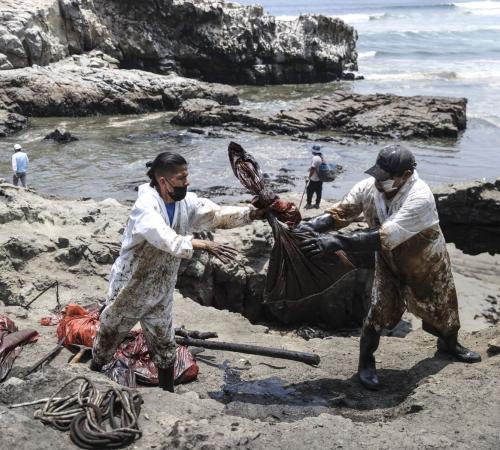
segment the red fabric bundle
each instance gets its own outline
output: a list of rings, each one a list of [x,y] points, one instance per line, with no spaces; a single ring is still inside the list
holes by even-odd
[[[66,339],[64,345],[69,348],[74,344],[83,345],[91,348],[99,327],[99,310],[90,311],[76,304],[70,304],[62,311],[62,315],[57,328],[57,336],[59,342],[64,336]]]
[[[140,330],[134,332],[125,340],[120,345],[113,357],[122,361],[131,369],[135,372],[138,381],[148,384],[158,384],[158,372],[156,367],[150,357],[143,332]],[[199,369],[193,356],[185,346],[178,345],[176,349],[175,377],[175,383],[178,384],[189,382],[197,378]]]
[[[70,348],[72,344],[82,345],[92,347],[100,324],[98,310],[88,310],[76,304],[70,304],[63,310],[57,330],[58,341],[66,335],[65,346]],[[128,337],[120,344],[113,358],[115,362],[120,361],[130,370],[134,372],[138,380],[146,384],[158,384],[158,376],[157,369],[151,360],[143,332],[139,330],[130,333]],[[199,369],[193,356],[186,347],[177,346],[177,357],[175,371],[175,380],[177,384],[191,381],[196,379]],[[126,383],[129,378],[121,376],[116,376],[115,381]]]

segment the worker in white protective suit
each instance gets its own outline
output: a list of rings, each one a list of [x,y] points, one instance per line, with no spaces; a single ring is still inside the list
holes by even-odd
[[[470,363],[480,361],[480,355],[460,345],[457,338],[460,325],[456,292],[445,240],[439,225],[439,219],[433,195],[427,184],[420,179],[415,169],[416,164],[414,155],[407,149],[397,144],[383,148],[380,152],[375,165],[365,172],[371,177],[356,184],[346,196],[323,215],[300,226],[319,233],[341,228],[356,220],[362,213],[370,228],[368,231],[358,231],[347,234],[320,234],[302,243],[302,251],[312,258],[319,258],[339,250],[357,252],[376,251],[375,277],[372,293],[371,306],[362,328],[358,374],[361,382],[367,389],[377,389],[379,385],[374,356],[379,344],[382,329],[393,329],[400,320],[406,308],[423,320],[423,329],[438,337],[438,349],[452,355],[457,360]]]
[[[187,192],[188,183],[188,168],[186,160],[180,155],[166,152],[159,154],[153,162],[148,164],[151,183],[140,186],[137,200],[132,208],[123,238],[120,254],[112,267],[107,301],[100,317],[100,328],[94,342],[91,368],[98,371],[110,361],[117,347],[136,323],[140,321],[151,357],[157,368],[160,387],[173,392],[174,386],[175,341],[172,319],[173,293],[181,260],[191,258],[195,249],[207,251],[226,263],[235,257],[236,251],[232,247],[207,240],[194,239],[190,233],[197,231],[238,227],[264,217],[264,211],[248,207],[221,207],[207,199],[198,198],[195,194]]]

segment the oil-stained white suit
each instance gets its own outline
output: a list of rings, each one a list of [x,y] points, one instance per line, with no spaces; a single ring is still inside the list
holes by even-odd
[[[376,264],[371,307],[365,322],[379,330],[383,328],[391,329],[396,326],[406,308],[446,336],[457,332],[460,326],[456,291],[445,241],[439,225],[439,219],[433,195],[428,185],[422,180],[415,171],[393,198],[389,199],[375,187],[375,179],[371,177],[356,184],[344,198],[327,211],[334,219],[335,228],[341,228],[353,221],[362,213],[370,228],[379,228],[382,248],[376,255]]]
[[[119,257],[114,264],[111,272],[107,303],[100,317],[101,323],[99,331],[94,343],[93,358],[99,364],[105,364],[111,359],[117,347],[134,325],[140,321],[153,362],[159,368],[167,368],[175,359],[175,344],[172,320],[173,295],[181,259],[191,259],[193,252],[191,232],[211,230],[217,228],[232,228],[250,223],[250,207],[219,206],[207,199],[199,198],[193,193],[187,193],[184,200],[176,202],[173,222],[170,223],[164,202],[155,188],[145,184],[139,187],[138,198],[131,211],[124,235]]]

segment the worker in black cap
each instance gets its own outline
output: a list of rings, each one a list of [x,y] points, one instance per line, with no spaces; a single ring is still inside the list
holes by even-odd
[[[344,198],[324,214],[305,223],[300,227],[321,233],[343,227],[356,220],[362,212],[370,228],[365,231],[358,231],[347,234],[320,234],[303,242],[302,250],[312,258],[321,258],[328,254],[340,250],[357,252],[376,251],[376,264],[371,306],[362,328],[358,375],[365,388],[378,389],[379,383],[375,363],[374,352],[378,349],[382,329],[392,329],[398,324],[406,308],[423,320],[423,329],[438,337],[438,349],[451,355],[459,361],[470,363],[480,361],[480,355],[462,346],[457,339],[460,326],[456,291],[445,241],[439,225],[439,219],[433,195],[427,184],[417,176],[415,158],[411,151],[398,144],[394,144],[384,148],[380,151],[375,165],[365,172],[372,176],[356,184]]]

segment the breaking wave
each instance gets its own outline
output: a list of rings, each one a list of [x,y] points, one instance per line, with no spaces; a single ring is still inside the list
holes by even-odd
[[[458,72],[454,71],[402,72],[404,73],[378,73],[364,74],[366,80],[381,81],[404,80],[446,80],[450,81],[455,80],[492,80],[500,78],[500,73],[497,68],[488,70],[479,70]]]

